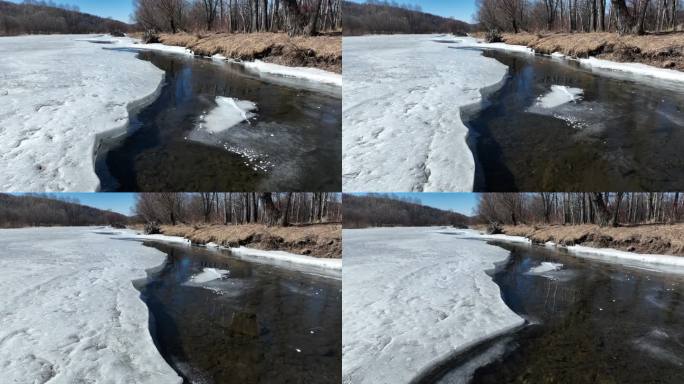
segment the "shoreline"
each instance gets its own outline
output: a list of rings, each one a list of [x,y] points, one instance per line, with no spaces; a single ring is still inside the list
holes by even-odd
[[[502,37],[503,43],[485,43],[482,38],[483,33],[479,32],[471,35],[479,40],[477,47],[549,56],[558,59],[576,60],[581,65],[588,68],[612,71],[635,75],[645,76],[672,81],[684,82],[684,55],[675,54],[676,48],[684,44],[684,33],[677,33],[669,35],[619,36],[614,33],[605,32],[599,33],[576,33],[536,34],[523,33],[515,34],[505,33]]]

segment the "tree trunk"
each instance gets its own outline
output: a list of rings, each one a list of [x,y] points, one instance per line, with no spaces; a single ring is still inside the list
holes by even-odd
[[[603,197],[602,193],[591,192],[591,196],[596,212],[597,224],[600,226],[607,226],[609,222],[611,216]]]
[[[616,18],[616,23],[617,29],[619,34],[624,34],[629,32],[631,28],[633,23],[633,19],[630,13],[628,8],[625,3],[625,0],[611,0],[612,9],[614,10]]]
[[[304,17],[301,12],[298,5],[296,0],[283,0],[285,6],[286,16],[286,28],[289,36],[300,35],[303,33]]]
[[[623,198],[624,192],[618,192],[616,197],[616,201],[615,208],[613,214],[612,223],[611,223],[613,227],[617,227],[618,225],[619,215],[620,205]]]
[[[281,218],[280,225],[284,227],[289,226],[289,217],[292,200],[293,193],[291,192],[287,194],[287,199],[286,206]]]
[[[309,16],[309,20],[304,32],[305,35],[311,36],[316,34],[318,29],[318,14],[319,16],[322,0],[316,0],[313,10]]]

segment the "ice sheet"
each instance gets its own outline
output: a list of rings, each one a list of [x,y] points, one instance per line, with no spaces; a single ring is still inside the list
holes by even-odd
[[[548,262],[542,262],[541,264],[537,266],[530,269],[528,273],[531,274],[536,274],[540,275],[548,272],[560,270],[563,266],[564,265],[560,263]]]
[[[217,107],[210,111],[199,124],[201,129],[205,129],[212,133],[219,133],[225,131],[234,126],[244,121],[247,121],[256,115],[252,112],[258,108],[255,103],[245,100],[239,100],[234,98],[218,96],[215,100]]]
[[[508,257],[508,251],[481,241],[451,235],[438,228],[375,228],[377,229],[343,230],[344,247],[343,294],[343,383],[407,383],[466,348],[485,339],[523,324],[523,320],[508,308],[501,298],[499,288],[485,272]]]
[[[502,81],[507,70],[506,66],[493,59],[483,57],[480,51],[469,49],[454,49],[477,44],[473,38],[459,38],[458,44],[437,43],[438,35],[395,35],[379,36],[343,37],[344,60],[343,115],[343,187],[345,191],[467,191],[473,188],[475,163],[466,141],[468,130],[461,120],[461,108],[481,101],[481,89],[497,85]]]
[[[146,270],[160,265],[165,259],[164,253],[135,242],[112,239],[109,235],[96,233],[96,228],[27,228],[27,229],[0,229],[0,292],[0,365],[2,369],[2,381],[9,383],[182,383],[181,379],[165,361],[156,349],[149,331],[148,310],[131,281],[146,277]]]
[[[191,280],[195,283],[204,283],[222,278],[230,273],[228,270],[225,270],[213,268],[203,268],[202,272],[192,276]]]
[[[99,180],[94,170],[94,155],[101,137],[124,133],[128,124],[129,112],[154,101],[165,73],[150,63],[137,59],[135,53],[108,49],[113,46],[84,41],[88,36],[63,35],[0,37],[0,170],[0,190],[28,192],[61,191],[93,191],[99,189]]]
[[[539,108],[550,109],[555,108],[564,104],[581,100],[583,92],[583,90],[579,88],[575,88],[559,85],[552,85],[550,91],[543,96],[539,97],[535,107]]]

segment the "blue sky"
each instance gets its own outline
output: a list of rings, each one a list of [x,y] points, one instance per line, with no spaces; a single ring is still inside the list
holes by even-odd
[[[420,200],[422,204],[444,210],[450,210],[467,215],[474,215],[477,204],[478,194],[474,193],[436,193],[425,192],[421,193],[392,193],[392,195],[410,197]],[[356,195],[362,195],[365,193],[359,193]]]
[[[64,4],[75,5],[79,7],[81,12],[87,13],[103,17],[108,17],[125,22],[130,22],[130,16],[133,11],[133,0],[52,0],[58,4]],[[24,0],[9,0],[16,3],[22,3]]]
[[[474,22],[472,17],[475,13],[476,9],[475,4],[475,0],[420,0],[406,1],[396,0],[397,3],[402,4],[413,4],[422,6],[422,11],[446,17],[454,17],[457,19],[467,22]],[[351,0],[360,3],[365,3],[365,0]]]
[[[48,197],[55,197],[61,199],[77,199],[80,203],[80,204],[97,208],[104,210],[109,210],[127,215],[133,215],[133,210],[135,203],[135,193],[107,193],[101,192],[99,193],[63,193],[47,194]]]

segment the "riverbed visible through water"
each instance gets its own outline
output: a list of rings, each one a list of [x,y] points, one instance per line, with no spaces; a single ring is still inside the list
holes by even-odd
[[[542,56],[494,50],[484,50],[482,55],[495,59],[508,66],[508,74],[498,89],[484,92],[481,108],[476,111],[464,110],[464,120],[470,131],[469,144],[476,157],[476,191],[587,191],[667,191],[684,189],[684,155],[684,84],[652,78],[584,67],[575,61]],[[555,88],[562,98],[567,89],[578,89],[582,93],[575,100],[551,107],[544,107],[543,99]]]
[[[341,88],[305,80],[254,73],[236,63],[154,51],[136,51],[139,59],[150,62],[165,72],[165,79],[157,100],[133,115],[126,135],[103,142],[96,156],[96,170],[103,191],[252,191],[258,190],[309,191],[341,191]],[[250,118],[233,126],[207,128],[207,118],[218,105],[217,96],[252,103],[257,107]],[[215,121],[221,122],[227,119],[219,117]]]
[[[157,347],[164,358],[184,379],[186,383],[339,383],[341,379],[341,280],[247,261],[232,255],[227,251],[153,242],[144,243],[168,254],[165,264],[150,273],[148,279],[135,283],[150,311],[150,331]],[[199,277],[208,268],[221,272],[221,277],[207,281]]]
[[[505,243],[494,243],[511,251],[510,258],[493,273],[493,280],[499,285],[504,303],[526,320],[526,325],[517,331],[495,338],[465,352],[453,361],[445,374],[435,381],[443,384],[464,382],[464,377],[473,383],[684,383],[684,275],[650,270],[647,266],[629,267],[580,258],[553,248]],[[674,267],[658,269],[678,271]]]

